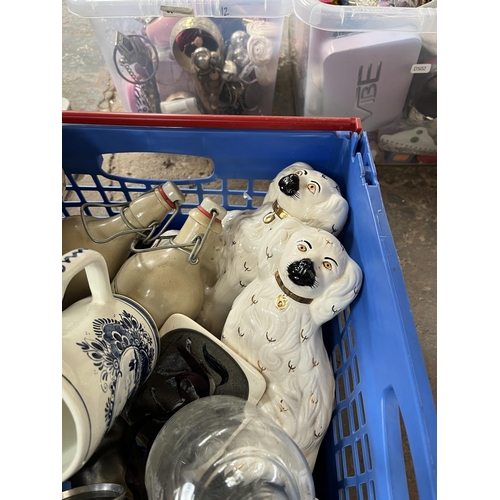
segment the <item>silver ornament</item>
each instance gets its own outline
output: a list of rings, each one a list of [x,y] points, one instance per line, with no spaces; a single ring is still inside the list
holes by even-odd
[[[239,47],[234,49],[233,56],[233,61],[240,67],[246,66],[250,61],[246,48],[242,47]]]
[[[221,78],[225,81],[233,81],[237,78],[238,74],[238,69],[236,65],[233,61],[228,61],[226,60],[222,71]]]
[[[210,66],[213,67],[217,66],[219,64],[220,60],[220,54],[217,52],[213,51],[211,52],[210,53]]]
[[[248,39],[248,35],[245,31],[239,30],[233,33],[230,38],[230,43],[234,48],[241,47],[245,47]]]
[[[192,57],[193,62],[196,67],[201,70],[205,70],[210,68],[210,60],[211,54],[209,50],[204,47],[199,47],[193,52]]]

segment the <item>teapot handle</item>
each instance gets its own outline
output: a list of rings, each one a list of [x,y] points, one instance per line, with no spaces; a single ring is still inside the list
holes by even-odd
[[[63,298],[69,283],[74,276],[84,269],[86,273],[93,302],[100,304],[109,303],[113,298],[106,261],[100,253],[91,249],[79,248],[62,255],[62,296]]]

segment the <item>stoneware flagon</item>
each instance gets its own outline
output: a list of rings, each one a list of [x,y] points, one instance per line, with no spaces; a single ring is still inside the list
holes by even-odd
[[[75,303],[62,312],[62,481],[67,480],[83,466],[97,448],[129,400],[147,379],[153,370],[158,356],[159,336],[157,328],[150,314],[142,307],[127,297],[112,294],[105,260],[101,254],[93,250],[79,248],[62,256],[62,290],[63,298],[69,282],[80,271],[85,270],[92,295]]]
[[[171,217],[175,216],[180,206],[185,200],[185,196],[174,183],[167,181],[126,204],[121,205],[121,210],[113,216],[105,217],[89,216],[83,211],[78,215],[74,215],[62,218],[62,255],[76,248],[89,248],[97,251],[105,257],[110,282],[129,255],[132,243],[136,240],[146,241],[148,234],[166,223],[167,214],[171,213]],[[84,271],[74,277],[68,286],[63,301],[63,309],[80,299],[89,296],[89,287]],[[107,206],[98,202],[95,206]]]
[[[292,217],[280,221],[262,242],[259,254],[259,275],[237,297],[225,323],[221,338],[231,349],[261,371],[266,381],[266,390],[257,404],[291,436],[302,451],[313,471],[319,448],[330,422],[334,405],[335,384],[332,366],[324,345],[321,326],[348,306],[356,298],[362,283],[362,271],[335,236],[324,230],[311,227]]]
[[[112,282],[113,291],[131,298],[145,307],[150,313],[159,329],[172,314],[179,313],[195,319],[203,305],[205,285],[202,270],[211,263],[210,258],[215,251],[213,242],[222,231],[222,221],[227,211],[209,198],[204,198],[200,205],[191,209],[184,223],[175,237],[171,246],[156,247],[147,252],[136,253],[123,264]],[[197,257],[193,259],[193,252],[199,249]]]

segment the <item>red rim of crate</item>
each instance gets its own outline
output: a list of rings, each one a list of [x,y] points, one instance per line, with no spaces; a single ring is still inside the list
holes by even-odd
[[[300,130],[335,131],[346,131],[362,134],[361,118],[334,118],[287,116],[245,116],[211,115],[172,115],[133,113],[121,113],[74,111],[62,111],[62,124],[90,124],[128,126],[143,126],[201,128],[221,128],[267,130]]]

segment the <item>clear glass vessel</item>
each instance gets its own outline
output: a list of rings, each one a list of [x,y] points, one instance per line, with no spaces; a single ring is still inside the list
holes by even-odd
[[[290,437],[256,406],[242,399],[231,396],[210,396],[191,402],[168,420],[156,437],[147,460],[145,481],[149,500],[213,500],[217,499],[232,500],[257,500],[261,499],[314,500],[315,492],[312,476],[306,460],[300,450]]]

